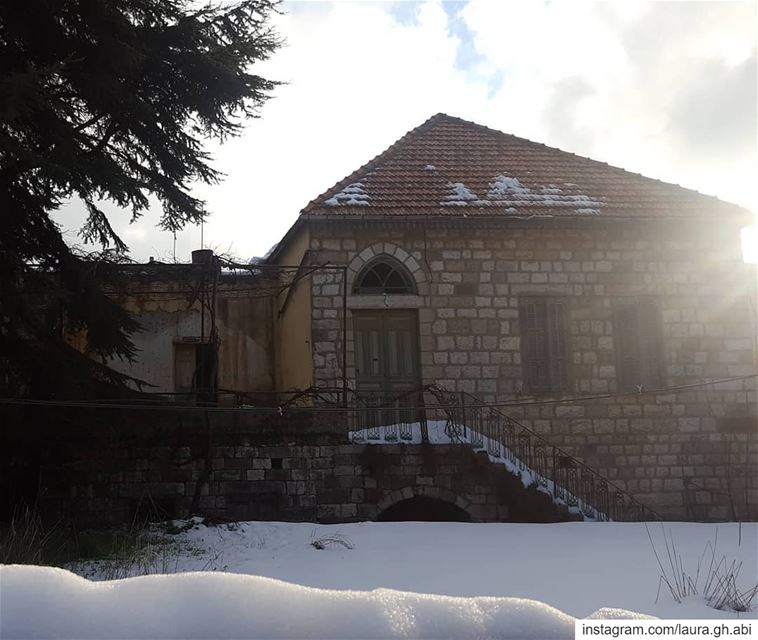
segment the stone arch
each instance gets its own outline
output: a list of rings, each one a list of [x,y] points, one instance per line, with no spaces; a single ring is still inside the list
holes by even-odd
[[[425,296],[429,295],[430,287],[429,288],[430,278],[417,259],[413,257],[410,253],[401,247],[391,242],[378,242],[367,247],[353,257],[348,265],[347,276],[347,283],[348,291],[352,291],[356,277],[369,262],[384,255],[391,257],[400,262],[407,270],[415,282],[418,295]]]
[[[465,512],[471,517],[471,522],[476,521],[469,510],[471,505],[471,501],[443,487],[439,487],[426,485],[414,485],[389,492],[384,497],[377,505],[377,516],[391,507],[403,501],[419,497],[435,499],[451,504]]]

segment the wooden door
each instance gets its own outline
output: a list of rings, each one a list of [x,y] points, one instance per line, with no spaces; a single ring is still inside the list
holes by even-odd
[[[417,389],[420,385],[417,322],[416,310],[366,310],[353,312],[353,321],[356,379],[357,392],[361,397],[388,400]]]

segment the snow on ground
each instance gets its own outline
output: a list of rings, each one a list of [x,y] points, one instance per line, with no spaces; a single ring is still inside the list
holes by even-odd
[[[219,573],[192,573],[170,576],[147,576],[106,583],[92,583],[64,570],[40,567],[11,566],[2,569],[4,615],[0,627],[2,638],[264,638],[268,639],[325,638],[436,638],[512,638],[517,639],[573,638],[574,618],[542,603],[514,598],[458,598],[408,593],[379,589],[369,592],[322,590],[260,577]],[[625,612],[608,612],[612,616],[636,617]]]
[[[552,524],[375,522],[335,525],[316,525],[309,523],[249,522],[207,527],[196,520],[187,531],[170,537],[180,548],[172,562],[161,561],[163,571],[213,570],[264,576],[302,585],[330,589],[370,590],[379,588],[462,597],[487,596],[527,598],[543,602],[573,616],[585,617],[603,607],[622,608],[664,618],[687,617],[719,618],[734,615],[710,609],[695,597],[683,605],[676,604],[664,590],[655,604],[660,573],[643,523],[568,523]],[[742,545],[738,546],[738,524],[666,523],[686,568],[695,576],[698,559],[718,528],[717,559],[722,555],[743,560],[744,587],[758,582],[758,523],[742,524]],[[326,536],[342,537],[353,549],[336,542],[319,551],[310,543]],[[649,525],[660,556],[666,554],[660,523]],[[73,568],[88,577],[99,578],[96,566]]]
[[[61,569],[13,566],[0,568],[0,637],[155,638],[239,637],[252,638],[573,638],[573,617],[631,618],[643,615],[680,619],[758,617],[756,612],[739,614],[711,609],[696,595],[677,605],[663,587],[656,605],[660,573],[643,523],[486,524],[401,522],[318,525],[306,523],[248,522],[208,527],[199,519],[174,523],[186,529],[179,534],[162,534],[173,543],[165,549],[172,556],[157,560],[151,571],[143,562],[133,565],[134,572],[176,572],[184,575],[152,575],[113,581],[92,582]],[[738,525],[666,523],[686,570],[695,576],[698,560],[718,529],[717,557],[742,560],[742,589],[758,582],[758,523]],[[107,573],[106,564],[90,563],[69,568],[96,581]],[[649,525],[660,554],[665,554],[661,524]],[[327,541],[320,551],[311,543]]]

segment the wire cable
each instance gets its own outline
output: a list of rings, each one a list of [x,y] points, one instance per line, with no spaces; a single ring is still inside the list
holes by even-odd
[[[65,407],[123,409],[171,411],[232,412],[250,413],[263,411],[272,412],[284,411],[337,412],[346,410],[340,405],[336,404],[332,407],[316,406],[288,407],[232,407],[181,405],[164,403],[144,404],[131,404],[124,402],[102,402],[95,400],[47,400],[28,398],[6,397],[0,399],[0,405],[19,405]],[[552,405],[557,404],[570,404],[595,400],[625,397],[640,397],[648,395],[664,395],[674,392],[758,378],[758,373],[749,375],[707,380],[698,382],[655,389],[582,396],[575,396],[568,398],[559,398],[487,403],[462,403],[460,407],[471,408],[491,408]],[[415,407],[391,405],[392,406],[351,406],[346,409],[353,411],[367,410],[387,410],[410,409]],[[429,409],[448,407],[452,405],[433,405],[425,404],[418,407]]]

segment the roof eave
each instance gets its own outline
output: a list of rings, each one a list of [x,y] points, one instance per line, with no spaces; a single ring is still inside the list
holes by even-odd
[[[729,211],[722,210],[718,212],[696,211],[663,216],[659,213],[646,213],[634,210],[603,211],[599,214],[575,214],[555,212],[521,210],[517,212],[491,211],[486,213],[476,210],[467,212],[463,210],[433,212],[423,211],[414,212],[406,208],[401,212],[376,210],[364,211],[338,212],[313,210],[307,213],[302,212],[297,221],[340,220],[344,221],[357,220],[396,220],[424,219],[509,220],[549,219],[558,220],[643,220],[675,221],[694,220],[722,223],[728,220],[751,225],[754,221],[754,216],[749,210],[739,207]]]
[[[276,263],[280,255],[289,244],[289,243],[303,225],[306,220],[301,211],[300,216],[295,221],[277,244],[274,250],[263,261],[264,264],[272,264]]]

